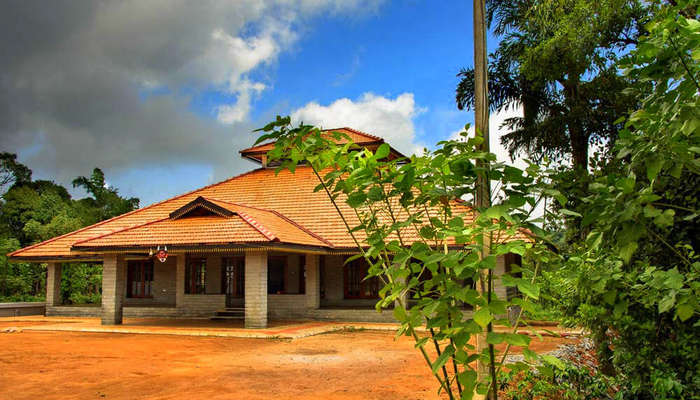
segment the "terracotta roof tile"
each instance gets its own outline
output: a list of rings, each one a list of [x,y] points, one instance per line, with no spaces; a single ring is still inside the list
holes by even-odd
[[[80,255],[79,248],[106,246],[148,246],[182,244],[259,243],[275,241],[293,244],[333,248],[354,248],[354,242],[347,232],[333,205],[324,193],[312,191],[318,182],[311,168],[299,165],[294,174],[285,170],[276,173],[274,169],[257,169],[229,179],[131,212],[11,253],[9,257],[26,258],[68,258]],[[218,215],[190,216],[184,215],[177,219],[171,219],[170,214],[200,197],[236,214],[232,216]],[[340,209],[351,225],[358,223],[354,212],[342,199],[338,202]],[[464,203],[454,205],[467,221],[473,217],[469,208]],[[407,228],[402,235],[407,242],[416,239],[418,234],[414,228]]]

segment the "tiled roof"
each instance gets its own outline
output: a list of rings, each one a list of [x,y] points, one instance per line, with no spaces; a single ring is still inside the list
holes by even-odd
[[[325,129],[321,132],[327,133],[328,138],[332,132],[340,132],[346,134],[355,144],[380,143],[384,143],[384,140],[380,137],[376,136],[347,127],[342,127],[344,128]],[[274,147],[274,142],[268,142],[270,143],[265,143],[245,149],[240,151],[241,154],[266,152],[270,150]],[[348,141],[343,138],[337,141],[339,143],[345,143]]]
[[[337,143],[348,143],[346,138],[335,139],[330,135],[334,132],[340,132],[348,136],[353,143],[366,147],[373,151],[385,141],[382,138],[347,127],[342,128],[328,129],[322,130],[323,134],[326,138],[334,140]],[[243,157],[258,162],[263,162],[263,157],[269,150],[273,149],[275,142],[268,142],[239,151]],[[400,152],[392,147],[389,156],[390,159],[404,158],[405,156]]]
[[[133,211],[99,223],[10,253],[10,257],[18,259],[48,259],[75,258],[84,254],[86,249],[109,248],[137,248],[161,245],[233,244],[238,243],[274,243],[321,247],[332,249],[355,248],[354,243],[332,203],[323,191],[313,192],[318,182],[310,167],[300,165],[293,174],[285,169],[278,173],[273,169],[260,168],[212,185]],[[354,212],[341,197],[338,202],[341,211],[353,227],[357,222]],[[212,204],[210,213],[193,213],[189,207],[196,201]],[[463,202],[454,205],[454,212],[463,214],[468,221],[472,216],[470,210]],[[416,230],[408,227],[402,235],[404,240],[411,241],[418,238]],[[212,212],[216,207],[220,207],[219,212]]]

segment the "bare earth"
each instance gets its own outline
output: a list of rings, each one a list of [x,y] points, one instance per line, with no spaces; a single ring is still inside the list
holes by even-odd
[[[68,332],[24,332],[0,333],[0,399],[289,399],[438,399],[436,382],[409,337],[395,340],[392,332],[365,331],[324,334],[291,341],[266,339],[218,338],[158,335]],[[530,348],[539,352],[552,350],[569,339],[545,337],[544,342],[534,339]]]

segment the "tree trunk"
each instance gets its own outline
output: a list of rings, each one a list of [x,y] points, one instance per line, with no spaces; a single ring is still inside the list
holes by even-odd
[[[476,135],[483,137],[483,142],[481,146],[482,151],[490,152],[488,118],[489,120],[488,90],[485,8],[485,0],[474,0],[473,4],[474,10],[473,14],[474,40],[474,75],[475,125]],[[475,196],[476,207],[482,209],[490,206],[490,181],[487,173],[480,173],[478,177]],[[481,270],[479,282],[476,286],[478,291],[482,294],[486,292],[490,298],[491,285],[490,270]],[[477,365],[478,381],[484,381],[490,374],[494,375],[493,362],[489,364],[478,360]],[[492,348],[486,343],[486,332],[476,335],[476,351],[481,354],[488,346],[493,354]],[[489,238],[484,237],[482,250],[480,256],[483,260],[490,254],[490,242]],[[496,400],[496,386],[495,377],[493,377],[492,387],[494,390],[490,392],[489,398]],[[474,399],[482,399],[485,397],[475,393]],[[493,328],[489,323],[488,332]]]

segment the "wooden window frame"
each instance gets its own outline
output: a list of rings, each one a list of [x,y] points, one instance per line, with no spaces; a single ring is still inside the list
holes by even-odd
[[[299,255],[299,261],[298,265],[299,269],[298,274],[299,272],[298,294],[306,294],[306,255]]]
[[[511,273],[513,264],[517,265],[521,267],[522,265],[522,256],[514,253],[508,253],[504,255],[504,271],[509,274],[513,275],[513,276],[518,278],[522,277],[522,272],[518,272],[513,274]],[[506,295],[508,301],[516,297],[520,297],[520,292],[517,287],[506,287]]]
[[[360,258],[354,260],[349,263],[344,265],[343,271],[344,299],[378,299],[380,287],[378,277],[372,277],[368,279],[365,279],[368,274],[369,264],[364,259]],[[357,295],[351,294],[351,281],[350,283],[351,274],[360,274],[362,277],[357,284],[359,287],[359,294]],[[350,271],[354,268],[362,268],[362,271]],[[364,294],[367,292],[366,287],[369,287],[370,295]]]
[[[129,260],[127,263],[127,278],[126,287],[127,291],[126,296],[128,298],[153,298],[154,265],[152,258],[151,260]],[[134,282],[142,284],[136,288],[136,293],[134,293]]]
[[[236,276],[236,285],[234,288],[234,292],[230,297],[237,298],[244,298],[245,294],[245,256],[233,256],[231,257],[223,257],[221,261],[221,294],[227,294],[227,281],[226,271],[227,263],[231,262],[234,266],[234,273]]]
[[[282,295],[286,294],[287,286],[287,280],[286,276],[288,265],[288,256],[268,256],[268,278],[267,276],[268,282],[268,295]],[[283,260],[282,275],[282,290],[278,293],[270,293],[269,289],[270,275],[269,271],[270,261],[274,259],[279,259]]]
[[[207,270],[207,257],[188,257],[185,272],[185,294],[198,295],[202,295],[206,294],[207,284],[206,286]],[[193,275],[193,269],[196,268],[196,273]],[[194,278],[199,276],[199,282]]]

